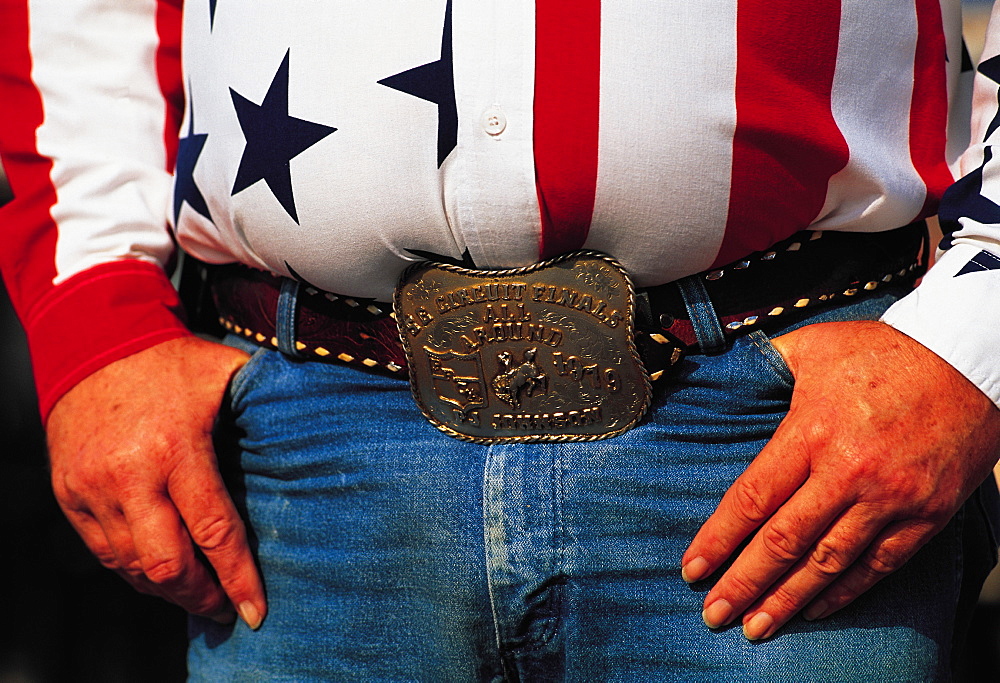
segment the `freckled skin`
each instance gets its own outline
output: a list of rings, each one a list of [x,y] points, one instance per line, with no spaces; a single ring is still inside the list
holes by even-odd
[[[700,530],[682,559],[684,565],[700,557],[698,579],[717,569],[749,537],[750,542],[705,598],[708,622],[721,613],[729,624],[741,615],[746,634],[753,639],[769,637],[802,609],[808,618],[822,618],[848,604],[882,578],[901,566],[941,529],[991,471],[1000,447],[1000,411],[983,393],[947,363],[920,344],[882,323],[864,321],[811,325],[775,339],[773,344],[786,360],[796,381],[789,413],[771,441],[726,494],[714,514]],[[731,609],[709,608],[717,601]],[[771,617],[754,620],[761,612]]]
[[[214,422],[231,375],[247,361],[246,353],[191,336],[162,343],[106,366],[78,384],[58,401],[46,423],[54,494],[68,519],[101,563],[117,572],[139,591],[161,596],[192,612],[231,622],[235,607],[250,625],[257,627],[266,612],[263,587],[248,546],[243,526],[218,473],[212,442]],[[205,554],[220,580],[196,556],[196,545]]]

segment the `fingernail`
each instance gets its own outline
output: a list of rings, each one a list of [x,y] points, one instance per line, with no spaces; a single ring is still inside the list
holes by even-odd
[[[711,629],[715,629],[723,627],[731,621],[733,612],[733,608],[729,602],[723,599],[720,599],[715,601],[702,612],[702,617],[705,624]]]
[[[803,616],[805,619],[810,621],[819,619],[825,616],[829,608],[828,603],[821,600],[812,604],[803,612]]]
[[[708,573],[710,566],[708,562],[705,558],[699,556],[690,561],[686,564],[682,566],[682,578],[688,583],[692,583],[703,579]]]
[[[242,618],[251,629],[256,630],[260,627],[262,619],[258,610],[250,601],[244,601],[239,605],[238,610]]]
[[[769,636],[774,624],[774,620],[770,615],[765,612],[760,612],[755,615],[744,625],[743,630],[745,636],[748,640],[755,641]]]

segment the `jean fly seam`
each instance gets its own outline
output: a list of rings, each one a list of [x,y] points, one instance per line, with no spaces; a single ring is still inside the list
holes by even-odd
[[[484,464],[482,498],[484,549],[484,557],[486,580],[486,584],[494,626],[494,632],[497,650],[504,672],[504,679],[508,678],[506,670],[508,665],[506,659],[503,655],[505,649],[498,604],[494,584],[495,583],[492,556],[493,543],[491,538],[492,516],[492,502],[490,494],[493,476],[491,472],[496,455],[494,445],[487,446]]]
[[[558,446],[554,446],[556,451],[553,457],[550,475],[551,479],[552,502],[551,506],[552,522],[551,555],[549,559],[549,575],[554,578],[564,576],[565,566],[565,531],[563,519],[564,491],[564,474],[562,453]],[[550,587],[552,615],[546,619],[540,637],[527,649],[535,649],[545,646],[556,636],[561,621],[562,599],[562,581],[558,580]]]
[[[554,454],[550,468],[550,509],[551,521],[550,554],[545,560],[545,570],[549,578],[562,577],[564,562],[562,511],[562,496],[561,455]],[[516,647],[507,647],[506,651],[511,653],[536,651],[548,645],[557,635],[561,619],[562,603],[562,594],[561,581],[556,581],[548,590],[551,615],[539,620],[541,627],[537,637],[526,640]],[[555,444],[549,448],[559,448]]]

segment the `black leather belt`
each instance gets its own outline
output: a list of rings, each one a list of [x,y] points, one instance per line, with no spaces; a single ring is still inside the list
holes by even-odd
[[[694,275],[704,286],[726,334],[735,335],[763,327],[782,325],[821,306],[835,305],[861,298],[888,284],[911,284],[923,273],[927,249],[925,224],[921,221],[898,229],[877,233],[801,232],[762,252],[754,253],[729,265]],[[402,378],[407,377],[406,359],[390,304],[320,291],[301,283],[296,314],[295,352],[302,357],[323,362],[344,363]],[[210,267],[211,288],[220,323],[228,330],[264,346],[276,348],[277,300],[285,279],[241,265]],[[678,347],[696,353],[696,337],[677,283],[668,283],[638,291],[636,344],[653,379],[676,359]]]

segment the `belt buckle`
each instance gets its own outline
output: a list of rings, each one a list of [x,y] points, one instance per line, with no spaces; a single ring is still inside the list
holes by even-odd
[[[635,290],[626,272],[613,258],[599,252],[578,251],[523,268],[500,270],[474,270],[442,263],[417,263],[404,273],[394,296],[395,313],[407,359],[413,397],[428,420],[447,435],[477,443],[584,441],[613,437],[635,426],[650,405],[651,385],[634,343]]]

